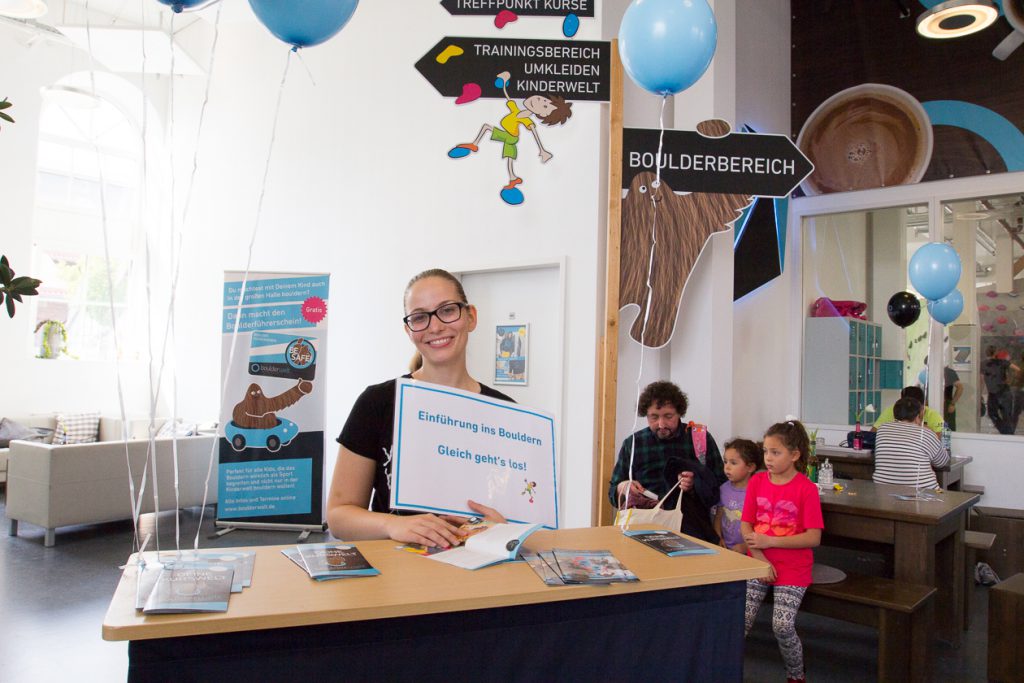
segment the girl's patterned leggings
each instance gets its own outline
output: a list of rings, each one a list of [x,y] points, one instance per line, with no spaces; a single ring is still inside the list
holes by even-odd
[[[804,673],[802,645],[795,628],[795,619],[807,587],[787,585],[774,585],[774,603],[772,625],[785,666],[788,679],[804,679]],[[758,580],[748,580],[747,585],[745,615],[745,635],[749,633],[763,601],[769,589],[769,585]]]

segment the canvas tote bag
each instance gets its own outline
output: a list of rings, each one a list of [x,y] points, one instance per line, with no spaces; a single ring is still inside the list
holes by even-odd
[[[672,531],[679,531],[682,526],[683,513],[681,509],[682,495],[677,496],[677,502],[674,509],[665,509],[663,506],[666,500],[679,485],[678,481],[655,506],[649,509],[635,508],[618,509],[615,520],[615,525],[626,528],[632,525],[643,524],[650,524],[662,526],[666,529]]]

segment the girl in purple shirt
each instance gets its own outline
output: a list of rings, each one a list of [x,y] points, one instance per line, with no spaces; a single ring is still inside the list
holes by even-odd
[[[747,547],[743,539],[740,525],[747,484],[752,474],[763,466],[761,445],[746,439],[735,439],[725,444],[724,457],[724,464],[727,481],[720,486],[720,501],[714,518],[714,529],[722,540],[722,546],[743,554],[747,554]]]

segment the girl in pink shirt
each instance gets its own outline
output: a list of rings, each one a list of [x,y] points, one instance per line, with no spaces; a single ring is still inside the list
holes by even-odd
[[[820,544],[823,520],[817,487],[804,474],[810,454],[809,438],[803,425],[797,420],[774,424],[766,431],[764,439],[764,458],[766,470],[751,477],[747,489],[741,520],[742,534],[751,556],[769,563],[772,569],[767,580],[748,580],[744,631],[748,634],[770,586],[774,592],[773,627],[787,671],[787,681],[805,681],[802,645],[795,629],[795,617],[811,579],[813,560],[812,548]]]

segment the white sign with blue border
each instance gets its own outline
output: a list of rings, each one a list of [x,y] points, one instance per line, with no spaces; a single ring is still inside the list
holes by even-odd
[[[557,457],[555,447],[555,426],[553,416],[545,412],[475,393],[409,379],[399,379],[397,383],[391,497],[391,508],[471,516],[475,514],[466,504],[469,499],[495,508],[511,522],[538,523],[550,528],[558,528]]]

